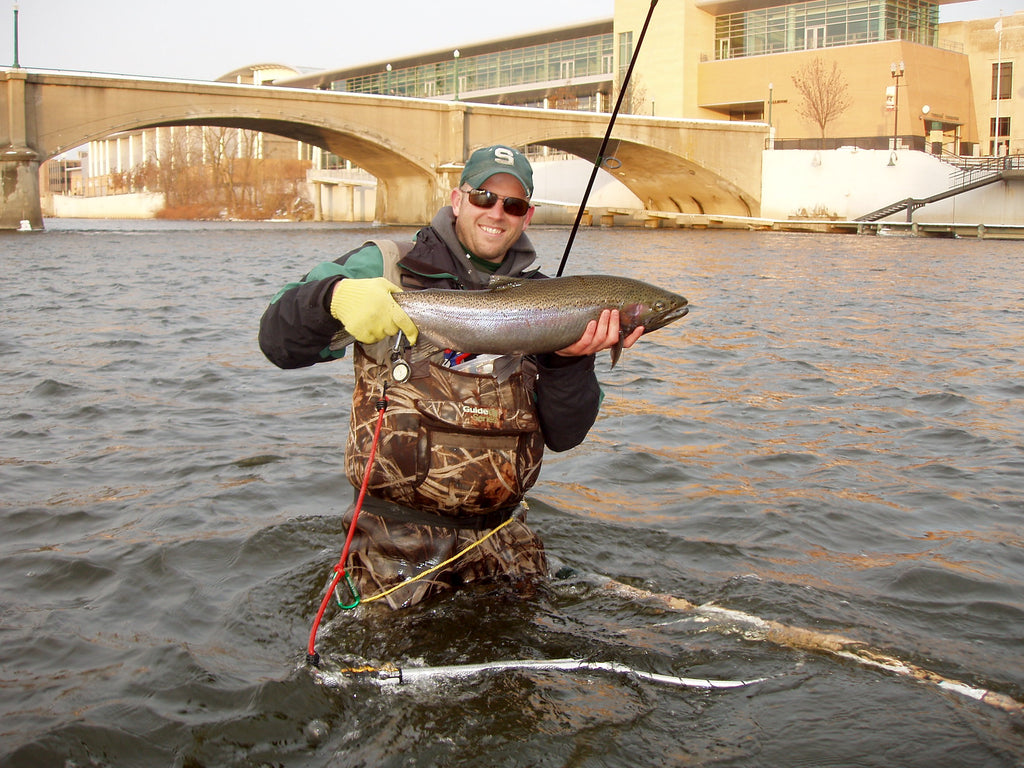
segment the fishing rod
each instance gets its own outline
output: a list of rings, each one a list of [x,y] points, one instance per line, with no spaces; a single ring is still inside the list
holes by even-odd
[[[619,112],[631,78],[634,67],[658,0],[652,0],[645,20],[629,63],[626,73],[620,86],[618,97],[610,119],[588,183],[582,199],[561,260],[556,276],[562,276],[570,252],[598,172],[605,161],[605,154],[614,124]]]

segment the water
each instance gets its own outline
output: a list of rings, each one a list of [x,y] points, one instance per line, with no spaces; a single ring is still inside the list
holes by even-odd
[[[1010,242],[731,232],[584,230],[577,239],[569,270],[638,276],[683,292],[694,305],[689,318],[645,338],[611,371],[605,355],[598,368],[607,396],[601,418],[583,447],[547,459],[529,514],[554,560],[575,572],[532,597],[493,592],[460,595],[389,616],[330,613],[316,643],[328,667],[394,662],[408,666],[570,657],[623,663],[651,673],[770,680],[738,691],[694,691],[607,673],[513,671],[388,688],[364,677],[338,689],[319,685],[302,664],[309,628],[346,534],[337,518],[351,495],[340,471],[350,389],[349,363],[278,372],[261,357],[255,341],[258,316],[277,287],[368,238],[411,232],[340,226],[49,221],[47,233],[1,237],[3,330],[0,586],[0,766],[664,766],[1024,766],[1023,718],[895,673],[775,643],[594,587],[582,575],[591,571],[651,590],[720,605],[794,626],[841,634],[945,676],[1024,700],[1024,282],[1022,245]],[[533,229],[549,272],[557,265],[568,230]]]

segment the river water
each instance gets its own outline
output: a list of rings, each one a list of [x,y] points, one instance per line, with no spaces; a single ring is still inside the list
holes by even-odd
[[[310,626],[345,537],[339,518],[352,494],[341,472],[351,374],[349,362],[281,372],[263,360],[255,342],[259,315],[279,286],[371,237],[410,235],[411,231],[329,225],[50,221],[46,232],[2,236],[0,519],[0,765],[5,766],[774,766],[1024,766],[1023,717],[903,674],[765,638],[745,626],[594,586],[591,574],[784,624],[842,636],[946,678],[1024,701],[1024,245],[1011,242],[704,231],[583,230],[567,270],[636,276],[684,293],[694,306],[688,318],[644,338],[613,370],[606,355],[597,364],[606,395],[602,416],[583,447],[548,457],[528,512],[560,574],[539,594],[464,593],[394,614],[330,609],[316,642],[328,668],[391,663],[406,667],[567,658],[616,663],[664,675],[765,681],[738,689],[697,690],[606,671],[509,670],[386,686],[370,675],[324,686],[303,663]],[[552,274],[569,233],[563,227],[530,230]]]

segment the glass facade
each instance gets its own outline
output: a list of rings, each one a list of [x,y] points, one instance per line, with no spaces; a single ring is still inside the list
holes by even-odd
[[[934,46],[938,40],[938,6],[921,0],[816,0],[717,16],[715,26],[715,59],[723,59],[892,40],[904,40]]]
[[[563,83],[567,84],[574,79],[611,76],[613,68],[613,35],[608,33],[568,40],[455,58],[382,71],[335,81],[331,85],[331,90],[426,98],[454,97],[469,98],[481,94],[493,94]],[[526,104],[522,100],[506,99],[502,103]]]

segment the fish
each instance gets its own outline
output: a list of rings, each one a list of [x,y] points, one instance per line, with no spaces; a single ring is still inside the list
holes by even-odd
[[[553,352],[567,347],[581,338],[590,320],[596,320],[604,309],[618,309],[620,319],[620,342],[611,351],[613,368],[621,353],[621,340],[642,325],[645,334],[663,327],[685,316],[689,310],[687,298],[641,280],[611,275],[574,275],[542,279],[498,277],[482,290],[427,289],[394,293],[393,297],[417,327],[420,337],[439,350],[449,349],[469,354],[530,355]],[[342,329],[332,340],[331,349],[341,349],[355,340]]]

